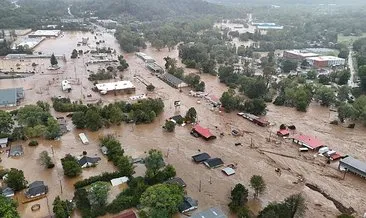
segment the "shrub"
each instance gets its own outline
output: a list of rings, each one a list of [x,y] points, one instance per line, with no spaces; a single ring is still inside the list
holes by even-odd
[[[37,146],[39,144],[37,140],[31,140],[28,145],[31,146]]]

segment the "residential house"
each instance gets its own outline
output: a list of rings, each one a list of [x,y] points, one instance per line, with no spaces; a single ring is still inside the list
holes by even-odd
[[[8,138],[0,138],[0,148],[6,148],[8,143]]]
[[[201,127],[199,124],[197,124],[192,128],[192,132],[197,134],[206,140],[214,139],[217,137],[211,133],[209,129]]]
[[[12,188],[8,187],[4,188],[2,191],[2,195],[6,197],[10,197],[14,196],[14,190]]]
[[[78,162],[81,167],[81,168],[90,167],[94,165],[98,164],[98,162],[102,159],[99,157],[92,157],[85,156],[81,157],[78,161]]]
[[[175,184],[180,186],[182,187],[186,187],[186,183],[184,182],[182,178],[176,177],[170,179],[164,182],[170,184]]]
[[[48,192],[48,186],[45,185],[43,181],[36,181],[32,183],[31,183],[25,193],[25,196],[28,198],[32,198],[47,194]]]
[[[22,145],[13,145],[15,146],[11,146],[9,153],[9,156],[13,157],[17,157],[23,155],[24,153]]]
[[[202,153],[192,156],[192,159],[195,161],[193,162],[200,163],[209,159],[210,157],[210,155],[206,153]]]
[[[212,169],[213,168],[217,168],[223,165],[225,163],[219,158],[211,158],[203,162],[207,167]]]
[[[178,208],[180,212],[181,213],[183,214],[194,210],[198,208],[198,201],[186,196],[185,198],[184,196],[184,200],[183,202]]]
[[[308,148],[312,150],[317,150],[322,147],[325,146],[321,141],[314,137],[306,135],[298,135],[293,138],[293,142],[300,145]]]

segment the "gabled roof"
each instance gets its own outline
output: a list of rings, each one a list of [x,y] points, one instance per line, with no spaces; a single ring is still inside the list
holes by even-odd
[[[113,217],[114,218],[137,218],[137,217],[134,211],[130,209],[130,210],[125,211],[118,215]]]
[[[196,124],[193,128],[193,130],[199,134],[200,135],[207,140],[210,139],[215,139],[216,137],[216,136],[212,134],[208,128],[204,128],[202,127],[198,124]]]
[[[10,155],[13,156],[11,155],[23,154],[23,149],[22,145],[13,145],[15,146],[11,146],[10,151]]]
[[[193,199],[190,197],[184,197],[184,201],[182,203],[179,207],[179,211],[182,213],[188,212],[193,210],[196,209],[197,209],[198,205],[198,201]]]
[[[211,208],[209,209],[192,215],[191,218],[227,218],[227,217],[223,212],[221,209],[217,208]]]
[[[101,160],[101,158],[99,157],[92,157],[84,156],[78,160],[79,165],[83,166],[84,164],[88,163],[92,164],[96,164],[97,162]]]
[[[205,161],[204,162],[205,165],[210,168],[215,168],[223,165],[225,163],[219,158],[213,158],[209,159]]]
[[[296,135],[298,136],[294,136],[294,140],[298,140],[302,145],[311,149],[317,149],[323,146],[325,144],[316,138],[311,136],[305,135]]]
[[[26,195],[31,196],[39,195],[40,194],[47,193],[48,189],[46,185],[45,185],[43,181],[36,181],[32,183],[29,186],[27,192],[26,190]]]
[[[14,192],[13,189],[9,188],[11,187],[7,187],[2,190],[2,195],[6,197],[9,197],[14,196]]]
[[[166,73],[164,74],[163,74],[161,78],[174,86],[177,86],[183,83],[185,83],[180,79],[171,74],[167,73]]]
[[[349,156],[345,158],[340,160],[340,164],[345,164],[365,174],[366,176],[366,162],[363,162],[359,160]]]
[[[186,183],[183,181],[184,180],[178,177],[175,177],[170,179],[166,181],[165,182],[165,183],[172,184],[176,184],[183,187],[186,187]]]
[[[192,158],[195,162],[199,163],[204,161],[210,158],[210,155],[206,153],[202,153],[192,156]]]

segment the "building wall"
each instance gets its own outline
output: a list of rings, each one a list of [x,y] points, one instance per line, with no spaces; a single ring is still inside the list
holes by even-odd
[[[347,164],[340,162],[339,165],[338,169],[339,168],[341,167],[347,169],[348,171],[356,174],[365,178],[366,178],[366,174],[363,172],[357,169],[352,167],[353,166],[350,166]]]

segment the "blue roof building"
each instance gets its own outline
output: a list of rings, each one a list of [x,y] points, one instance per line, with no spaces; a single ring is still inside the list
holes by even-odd
[[[20,101],[20,100],[24,98],[24,92],[23,88],[12,88],[8,89],[0,89],[0,107],[13,107],[18,105]]]

